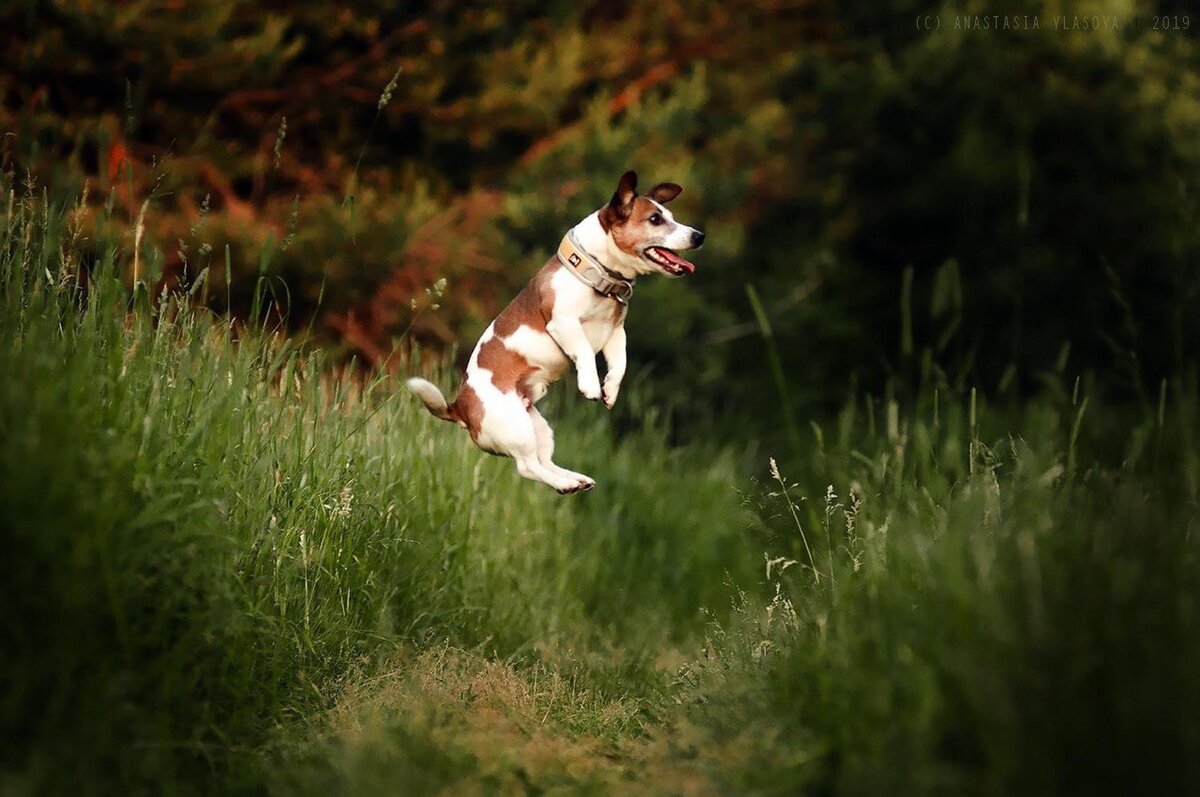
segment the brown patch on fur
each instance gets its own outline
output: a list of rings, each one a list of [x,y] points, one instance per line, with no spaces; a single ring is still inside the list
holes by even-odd
[[[562,267],[561,261],[554,254],[536,277],[535,281],[541,280],[542,284],[538,294],[541,302],[540,307],[543,319],[547,320],[552,317],[555,298],[555,292],[552,285],[552,278]]]
[[[480,347],[477,362],[480,367],[492,372],[491,380],[496,388],[503,393],[514,392],[522,398],[526,409],[532,408],[534,401],[534,394],[528,378],[539,370],[523,356],[507,348],[501,339],[493,337]]]
[[[620,222],[610,205],[607,205],[598,212],[598,219],[603,230],[608,233],[614,224]]]
[[[609,202],[601,211],[599,217],[602,228],[606,231],[629,218],[636,197],[637,173],[631,170],[622,175],[617,188]]]
[[[493,327],[495,334],[500,337],[508,337],[522,325],[527,326],[536,331],[544,332],[554,304],[554,290],[551,283],[551,279],[556,271],[561,267],[557,256],[552,256],[548,262],[497,317],[494,322]]]
[[[599,211],[598,218],[603,230],[607,232],[630,223],[637,224],[642,222],[658,209],[652,203],[636,195],[637,176],[635,172],[630,171],[622,175],[616,191],[608,204]],[[672,201],[683,191],[682,187],[674,183],[661,183],[654,186],[645,196],[662,204]],[[628,248],[622,247],[624,251],[631,252]]]
[[[610,309],[613,326],[614,328],[621,325],[628,310],[628,306],[619,302],[614,301]]]
[[[525,357],[507,348],[499,336],[494,336],[480,346],[476,362],[480,368],[489,370],[492,374],[491,379],[496,388],[502,392],[509,392],[523,386],[525,377],[537,370]]]
[[[655,204],[644,197],[637,197],[632,204],[632,209],[627,218],[615,222],[608,231],[618,248],[630,255],[637,256],[641,255],[636,244],[647,237],[642,227],[649,217],[659,211]]]
[[[652,199],[662,204],[666,204],[674,199],[683,191],[682,187],[674,183],[660,183],[645,194]]]
[[[473,441],[477,442],[480,430],[484,412],[481,400],[469,384],[464,383],[454,402],[450,407],[450,412],[458,419],[465,423]]]

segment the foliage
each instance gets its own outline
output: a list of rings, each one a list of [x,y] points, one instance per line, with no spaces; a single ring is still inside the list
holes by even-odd
[[[1061,3],[1022,3],[1041,30],[961,32],[953,20],[976,9],[903,1],[882,8],[830,3],[555,5],[186,3],[27,0],[0,8],[11,42],[0,57],[0,595],[0,791],[372,793],[459,791],[861,793],[1192,792],[1200,788],[1197,514],[1197,180],[1200,161],[1194,32],[1153,30],[1150,1],[1095,3],[1121,25],[1066,33],[1048,23]],[[687,186],[675,208],[710,233],[692,280],[641,283],[630,319],[632,384],[611,416],[564,390],[549,400],[564,461],[599,478],[598,491],[566,500],[525,482],[397,391],[396,372],[431,371],[449,387],[453,356],[548,255],[566,226],[605,200],[624,168]],[[940,14],[940,31],[913,27],[922,14]]]
[[[86,280],[77,270],[87,214],[9,191],[0,251],[0,541],[4,544],[0,676],[9,687],[0,717],[5,791],[242,791],[389,793],[395,789],[668,789],[835,793],[1102,790],[1115,784],[1185,792],[1196,788],[1199,564],[1194,539],[1199,472],[1195,373],[1162,382],[1157,401],[1132,411],[1076,379],[1030,403],[923,392],[910,403],[853,396],[830,424],[812,424],[807,457],[770,461],[773,479],[737,497],[736,457],[706,442],[673,448],[663,419],[639,389],[628,396],[645,420],[613,439],[592,407],[562,406],[564,458],[601,478],[599,490],[570,503],[532,487],[397,393],[390,379],[332,375],[320,353],[260,326],[236,328],[174,294],[130,293],[119,282],[120,254],[110,246]]]
[[[116,201],[116,225],[133,227],[143,203],[151,276],[187,284],[205,265],[218,286],[225,244],[239,273],[232,291],[213,290],[209,302],[247,313],[260,263],[288,286],[290,328],[308,329],[377,364],[412,340],[438,351],[467,343],[552,251],[564,228],[605,200],[619,171],[636,166],[647,180],[673,178],[686,186],[678,213],[710,231],[697,276],[684,284],[645,284],[631,319],[634,359],[700,401],[682,407],[693,416],[737,410],[751,421],[835,404],[850,380],[876,393],[886,382],[960,391],[970,384],[1034,392],[1067,345],[1073,370],[1091,371],[1143,400],[1159,379],[1195,361],[1198,240],[1194,220],[1200,163],[1194,34],[1154,29],[1147,21],[1168,4],[1107,2],[1086,9],[1117,24],[1087,31],[1056,30],[1057,3],[1025,2],[1020,14],[1041,19],[1040,29],[964,31],[954,20],[979,9],[906,1],[869,9],[820,2],[758,3],[744,9],[677,3],[496,8],[485,4],[297,6],[202,2],[169,15],[148,2],[71,4],[28,2],[2,13],[22,44],[0,54],[6,167],[72,196],[89,179],[97,202]],[[745,286],[757,288],[787,380],[782,394],[769,378],[770,359]],[[412,316],[411,300],[443,276],[451,282],[444,313]],[[944,25],[934,33],[913,26],[918,14],[938,14]],[[101,52],[111,68],[92,69]]]
[[[713,645],[720,655],[692,671],[693,716],[738,764],[723,773],[730,790],[760,793],[918,794],[1190,792],[1200,783],[1192,716],[1200,706],[1196,614],[1200,601],[1200,553],[1195,536],[1199,480],[1195,376],[1163,388],[1161,403],[1136,416],[1115,411],[1096,395],[1032,402],[1015,411],[970,400],[903,410],[889,401],[875,426],[857,405],[847,407],[811,459],[777,468],[761,499],[767,519],[765,578],[775,591],[769,602],[747,597],[735,622],[713,626]]]
[[[750,560],[729,555],[745,545],[732,456],[714,448],[694,446],[690,460],[671,448],[654,418],[612,442],[593,404],[567,414],[562,460],[593,468],[602,487],[570,505],[521,481],[508,461],[485,457],[459,431],[437,423],[390,381],[331,375],[323,357],[266,328],[233,329],[176,294],[131,297],[118,280],[119,256],[111,249],[82,284],[70,230],[85,217],[9,191],[0,246],[0,525],[4,545],[3,586],[3,771],[37,792],[90,782],[99,793],[130,785],[222,783],[228,789],[262,771],[262,749],[277,724],[327,708],[349,677],[399,645],[440,639],[502,657],[573,665],[594,650],[625,650],[623,670],[637,672],[649,647],[689,636],[703,606],[727,607],[730,593],[721,573],[744,577]],[[682,515],[666,504],[693,494]]]

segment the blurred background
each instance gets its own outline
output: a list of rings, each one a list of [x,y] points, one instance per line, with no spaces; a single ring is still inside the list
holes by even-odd
[[[734,2],[281,2],[268,0],[0,0],[0,735],[0,795],[71,794],[991,794],[1200,794],[1200,252],[1200,22],[1180,3],[1149,0],[1008,3],[833,0]],[[582,400],[569,379],[548,398],[562,462],[599,479],[594,493],[562,499],[430,417],[391,377],[427,371],[446,388],[482,329],[552,253],[566,228],[605,202],[631,167],[646,187],[668,179],[686,187],[672,209],[708,235],[690,278],[642,280],[628,320],[630,371],[613,415]]]
[[[152,291],[189,284],[208,268],[204,301],[245,316],[260,273],[279,299],[280,321],[341,353],[375,365],[464,356],[482,328],[552,252],[564,229],[605,201],[623,169],[637,169],[645,186],[668,179],[686,186],[675,212],[709,233],[695,276],[683,281],[644,280],[630,316],[632,378],[649,383],[685,422],[737,415],[736,434],[798,428],[806,414],[835,406],[852,392],[981,391],[1014,402],[1053,383],[1050,373],[1080,373],[1094,392],[1153,401],[1162,375],[1191,372],[1200,340],[1197,197],[1200,180],[1200,83],[1197,38],[1171,2],[1014,3],[1001,18],[985,3],[774,1],[743,3],[290,3],[229,0],[9,1],[0,16],[8,43],[0,53],[0,165],[59,202],[113,207],[112,223],[95,233],[133,241],[141,217],[140,268]],[[426,289],[443,277],[448,285],[435,310]]]

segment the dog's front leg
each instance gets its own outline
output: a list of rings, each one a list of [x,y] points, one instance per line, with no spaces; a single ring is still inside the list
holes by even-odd
[[[606,407],[610,410],[614,406],[626,368],[627,361],[626,354],[626,335],[623,325],[617,326],[602,350],[606,363],[606,372],[602,392],[602,398]]]
[[[547,323],[547,331],[567,356],[574,362],[577,374],[577,383],[579,391],[590,400],[600,399],[601,391],[594,352],[578,319],[570,317],[554,317]]]

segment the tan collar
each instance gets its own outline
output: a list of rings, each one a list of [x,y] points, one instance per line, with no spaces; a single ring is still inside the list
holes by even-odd
[[[579,245],[572,231],[568,231],[560,243],[557,254],[560,261],[574,276],[600,294],[627,305],[632,294],[635,281],[616,274],[608,269]]]

